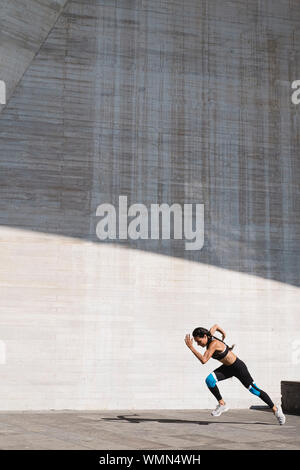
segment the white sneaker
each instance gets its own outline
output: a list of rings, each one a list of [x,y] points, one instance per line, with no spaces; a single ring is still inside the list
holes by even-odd
[[[283,425],[285,423],[286,419],[284,414],[283,413],[282,409],[280,405],[277,405],[277,412],[276,410],[275,415],[280,425]]]
[[[226,404],[224,405],[218,404],[216,408],[216,409],[211,412],[211,415],[216,417],[221,415],[224,411],[225,412],[229,410],[229,408]]]

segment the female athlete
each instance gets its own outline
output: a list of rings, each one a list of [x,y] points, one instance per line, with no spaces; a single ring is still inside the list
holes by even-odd
[[[218,402],[217,408],[211,412],[212,416],[219,416],[224,412],[228,411],[229,408],[224,401],[216,384],[221,381],[234,376],[239,379],[244,386],[253,394],[257,396],[267,404],[271,408],[281,426],[285,423],[285,417],[280,406],[276,407],[269,396],[255,384],[253,379],[249,372],[245,363],[232,352],[234,346],[230,347],[223,341],[226,335],[223,329],[215,324],[210,330],[200,327],[196,328],[192,334],[192,339],[188,333],[185,337],[185,342],[188,347],[199,360],[204,365],[211,357],[220,361],[223,364],[206,377],[206,383],[210,391],[214,395]],[[199,346],[207,348],[203,355],[196,350],[193,345],[193,338]],[[220,332],[222,336],[222,340],[213,336],[216,331]]]

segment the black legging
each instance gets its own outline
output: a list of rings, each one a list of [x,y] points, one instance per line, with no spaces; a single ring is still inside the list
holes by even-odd
[[[238,357],[235,362],[231,365],[227,366],[223,365],[213,371],[206,379],[206,383],[209,389],[218,401],[222,400],[222,397],[216,383],[223,380],[233,377],[233,376],[239,379],[244,386],[252,393],[262,399],[270,408],[274,408],[274,404],[269,396],[262,390],[257,387],[252,378],[249,372],[245,363],[241,360]]]

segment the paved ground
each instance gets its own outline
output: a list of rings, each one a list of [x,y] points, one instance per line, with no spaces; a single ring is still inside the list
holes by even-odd
[[[300,449],[300,416],[287,415],[287,420],[285,426],[279,426],[272,413],[267,410],[248,410],[231,410],[218,418],[213,418],[208,410],[198,410],[110,411],[14,412],[0,412],[0,449],[63,449],[67,450],[84,449],[88,450],[113,449],[201,449]]]

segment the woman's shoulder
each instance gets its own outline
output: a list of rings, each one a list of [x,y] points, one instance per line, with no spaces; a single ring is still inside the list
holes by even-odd
[[[217,338],[213,338],[211,342],[211,343],[215,343],[214,344],[217,348],[219,347],[223,349],[225,345],[226,346],[227,346],[226,343],[225,343]]]
[[[213,346],[215,348],[220,346],[225,343],[221,343],[223,342],[219,340],[217,340],[219,339],[212,337],[208,345],[206,346],[208,347]]]

